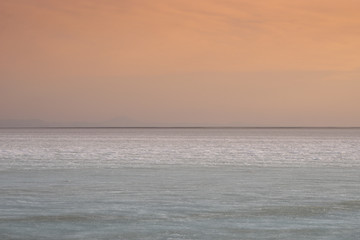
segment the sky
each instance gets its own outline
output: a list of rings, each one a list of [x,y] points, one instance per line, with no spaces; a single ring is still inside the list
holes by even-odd
[[[343,127],[360,126],[360,1],[354,0],[132,0],[0,0],[0,119],[37,119],[58,123],[71,122],[98,123],[122,126],[331,126]]]

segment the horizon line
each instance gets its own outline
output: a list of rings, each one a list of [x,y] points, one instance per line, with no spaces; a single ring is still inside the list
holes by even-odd
[[[360,128],[360,126],[347,126],[349,127],[343,126],[127,126],[129,127],[123,126],[32,126],[34,127],[28,126],[16,126],[12,127],[0,126],[0,129],[355,129]]]

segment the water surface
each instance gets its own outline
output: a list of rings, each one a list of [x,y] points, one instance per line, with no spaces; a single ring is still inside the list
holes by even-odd
[[[360,129],[16,129],[1,129],[0,134],[0,239],[201,239],[357,239],[360,234]]]

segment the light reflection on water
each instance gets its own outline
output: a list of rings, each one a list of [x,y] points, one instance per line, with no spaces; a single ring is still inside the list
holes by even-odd
[[[360,166],[360,129],[352,129],[17,129],[0,129],[0,170],[8,169],[73,168],[97,167],[102,168],[115,168],[127,166],[180,165],[213,166],[225,165],[236,166],[276,166],[280,167],[317,166],[343,166],[347,167]]]

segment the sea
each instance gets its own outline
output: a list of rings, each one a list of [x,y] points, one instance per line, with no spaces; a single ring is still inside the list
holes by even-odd
[[[46,128],[42,129],[0,129],[0,240],[7,240],[70,240],[82,239],[86,240],[139,239],[149,240],[184,239],[224,240],[231,239],[282,239],[286,240],[333,239],[360,240],[360,129],[356,128],[61,128],[57,129]]]

